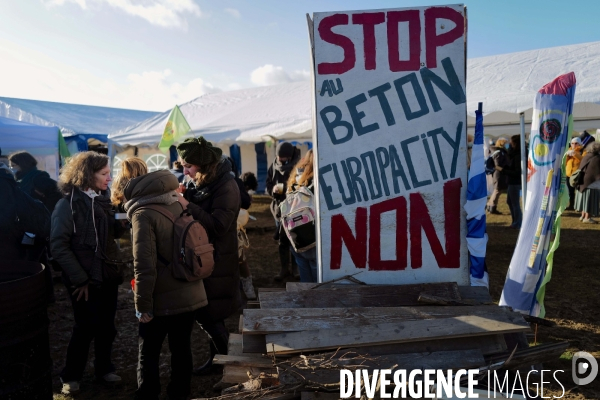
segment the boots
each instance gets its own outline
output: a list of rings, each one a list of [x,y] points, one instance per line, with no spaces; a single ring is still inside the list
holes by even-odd
[[[290,275],[289,267],[289,263],[290,255],[289,245],[284,245],[280,244],[278,248],[280,260],[281,268],[278,274],[274,276],[274,280],[278,282],[282,280],[286,277]]]
[[[487,211],[491,214],[503,215],[502,214],[502,213],[498,211],[496,206],[487,206]]]
[[[216,354],[222,354],[226,355],[227,353],[228,334],[219,334],[211,338],[210,343],[210,356],[208,360],[202,365],[198,367],[193,370],[194,375],[202,376],[222,373],[222,366],[213,364],[213,359]]]

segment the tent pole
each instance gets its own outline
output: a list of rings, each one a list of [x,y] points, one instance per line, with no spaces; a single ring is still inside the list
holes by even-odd
[[[115,154],[114,146],[114,142],[110,139],[107,140],[108,153],[109,161],[109,165],[111,170],[111,174],[113,174],[112,171],[114,163],[113,161]],[[114,178],[114,174],[112,177]]]
[[[521,154],[521,158],[522,178],[521,176],[522,184],[522,193],[523,209],[525,209],[527,188],[527,157],[525,141],[525,124],[524,115],[523,111],[520,115],[520,131],[521,129],[520,138]]]

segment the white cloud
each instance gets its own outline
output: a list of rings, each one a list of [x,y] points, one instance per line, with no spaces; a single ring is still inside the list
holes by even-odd
[[[185,82],[177,79],[176,74],[169,69],[161,71],[147,71],[129,74],[119,81],[112,79],[103,79],[82,68],[78,68],[33,51],[22,48],[0,38],[0,59],[4,60],[3,72],[0,76],[0,86],[2,90],[2,96],[60,102],[121,108],[161,111],[171,109],[174,105],[186,102],[207,93],[220,92],[220,88],[200,78]]]
[[[287,83],[309,80],[310,78],[310,72],[305,70],[297,70],[290,73],[286,72],[281,66],[274,66],[271,64],[267,64],[256,69],[251,72],[251,81],[256,85],[263,86]]]
[[[49,6],[61,6],[67,3],[74,3],[78,5],[83,9],[88,9],[90,4],[102,5],[105,4],[125,12],[130,15],[142,18],[152,24],[163,27],[171,27],[187,29],[187,23],[186,16],[191,15],[198,17],[202,16],[202,12],[198,6],[193,0],[45,0],[44,3]]]
[[[225,8],[224,11],[229,14],[233,17],[239,19],[241,18],[241,14],[239,10],[232,8]]]

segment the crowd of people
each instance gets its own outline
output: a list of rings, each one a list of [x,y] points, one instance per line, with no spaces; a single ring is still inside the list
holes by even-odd
[[[163,342],[167,339],[171,353],[171,379],[166,391],[170,399],[182,399],[190,395],[191,374],[205,375],[218,371],[212,360],[216,354],[226,354],[229,336],[224,321],[242,307],[242,292],[248,300],[256,298],[247,257],[250,244],[244,228],[250,217],[248,212],[259,183],[253,173],[240,174],[233,160],[223,155],[220,148],[201,137],[188,139],[177,146],[178,159],[172,169],[150,172],[142,159],[133,156],[122,161],[120,173],[112,180],[109,156],[91,151],[76,154],[64,165],[57,183],[46,172],[38,170],[36,158],[25,151],[0,158],[0,198],[3,208],[0,218],[0,251],[5,258],[37,261],[45,264],[49,303],[54,301],[52,270],[60,271],[73,308],[74,325],[67,351],[65,365],[60,375],[64,393],[77,393],[87,362],[90,343],[94,341],[94,373],[100,381],[117,382],[121,380],[111,360],[112,347],[117,331],[114,323],[117,307],[118,287],[123,283],[125,266],[133,265],[134,278],[131,283],[139,326],[139,348],[136,397],[142,399],[157,399],[160,393],[159,357]],[[312,149],[302,157],[300,150],[290,143],[282,142],[277,146],[275,159],[268,170],[265,184],[276,229],[273,239],[278,242],[279,272],[273,277],[278,282],[289,276],[305,282],[317,282],[318,276],[314,223],[305,225],[294,232],[286,224],[287,206],[311,199],[315,175]],[[600,207],[600,145],[585,131],[572,139],[566,155],[566,173],[570,200],[568,210],[577,210],[583,223],[594,223]],[[521,198],[521,160],[520,137],[516,135],[508,139],[500,138],[491,146],[486,167],[493,183],[493,191],[487,204],[487,211],[496,215],[500,193],[507,190],[507,202],[512,218],[511,228],[520,229],[522,222]],[[177,253],[177,219],[184,216],[201,224],[211,244],[210,272],[201,278],[183,279],[175,274],[175,268],[187,255]],[[202,366],[194,368],[190,340],[195,321],[209,337],[210,356]],[[131,234],[132,256],[123,258],[115,240],[127,233]],[[574,185],[570,178],[583,172],[583,179]],[[315,216],[309,201],[308,212],[310,222]],[[206,260],[195,253],[203,264]]]
[[[598,217],[600,212],[600,156],[600,143],[595,142],[595,137],[584,131],[571,139],[570,146],[566,153],[565,173],[569,199],[569,203],[566,210],[580,212],[580,222],[587,224],[595,224],[599,223],[592,217]],[[522,212],[520,199],[522,187],[521,179],[522,175],[521,158],[520,135],[514,135],[508,140],[502,137],[498,139],[490,146],[488,156],[490,167],[486,166],[486,170],[489,174],[493,189],[487,203],[486,211],[492,214],[501,214],[497,208],[500,194],[506,190],[507,196],[507,203],[510,211],[512,222],[509,228],[520,229],[522,221]],[[583,181],[574,185],[571,178],[574,174],[578,174],[582,171]]]
[[[132,288],[136,315],[139,321],[139,347],[136,397],[140,399],[158,399],[160,394],[159,357],[163,342],[167,339],[171,354],[171,379],[166,390],[170,400],[189,397],[192,374],[203,375],[218,372],[212,358],[217,354],[226,354],[229,334],[224,321],[242,307],[242,293],[249,299],[256,298],[246,254],[250,245],[244,227],[248,220],[253,191],[259,186],[254,173],[248,172],[240,176],[233,160],[223,155],[220,148],[200,137],[187,139],[177,146],[178,159],[173,169],[150,172],[142,159],[135,157],[125,159],[117,176],[112,180],[109,156],[91,151],[76,153],[62,168],[57,182],[36,167],[37,163],[31,153],[19,152],[0,162],[0,192],[4,210],[1,215],[0,252],[10,259],[32,260],[45,264],[50,301],[54,301],[51,265],[60,272],[73,309],[74,325],[60,377],[64,394],[78,393],[87,363],[90,344],[94,340],[94,373],[98,380],[111,383],[122,381],[110,358],[116,333],[115,320],[119,285],[123,284],[126,265],[133,265]],[[277,280],[293,275],[307,282],[317,282],[316,253],[314,246],[307,252],[294,249],[279,220],[281,213],[277,206],[300,186],[312,189],[313,171],[312,150],[302,159],[298,149],[286,141],[279,145],[266,182],[268,193],[273,196],[272,212],[276,220],[281,268]],[[187,232],[178,230],[179,217],[199,222],[208,237],[210,254],[191,253],[202,268],[211,268],[204,276],[181,279],[174,271],[181,265],[191,265]],[[209,337],[210,355],[203,365],[194,368],[190,339],[195,321]],[[126,233],[130,233],[132,246],[130,257],[123,257],[116,240]],[[178,238],[182,240],[179,254]]]

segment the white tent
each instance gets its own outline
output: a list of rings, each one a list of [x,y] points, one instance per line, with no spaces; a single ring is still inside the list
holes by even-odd
[[[560,75],[573,71],[576,75],[577,87],[575,94],[574,121],[574,130],[579,131],[600,129],[600,41],[581,44],[557,47],[479,58],[469,59],[467,65],[467,111],[473,117],[479,101],[483,103],[485,134],[493,136],[519,134],[520,113],[524,113],[525,123],[530,125],[533,102],[536,92],[544,85]],[[469,118],[468,125],[472,130],[475,122],[474,118]]]
[[[192,129],[188,137],[203,135],[209,137],[214,142],[226,144],[239,143],[256,143],[276,139],[296,140],[303,139],[312,140],[311,102],[310,82],[299,82],[290,84],[246,89],[205,95],[180,106],[182,112]],[[119,145],[154,145],[159,142],[165,127],[170,110],[133,126],[109,135],[109,140]]]
[[[0,117],[0,147],[4,156],[16,151],[27,151],[33,155],[38,161],[38,168],[47,171],[55,180],[58,176],[59,164],[59,131],[58,127],[36,125],[22,122],[12,119]]]

